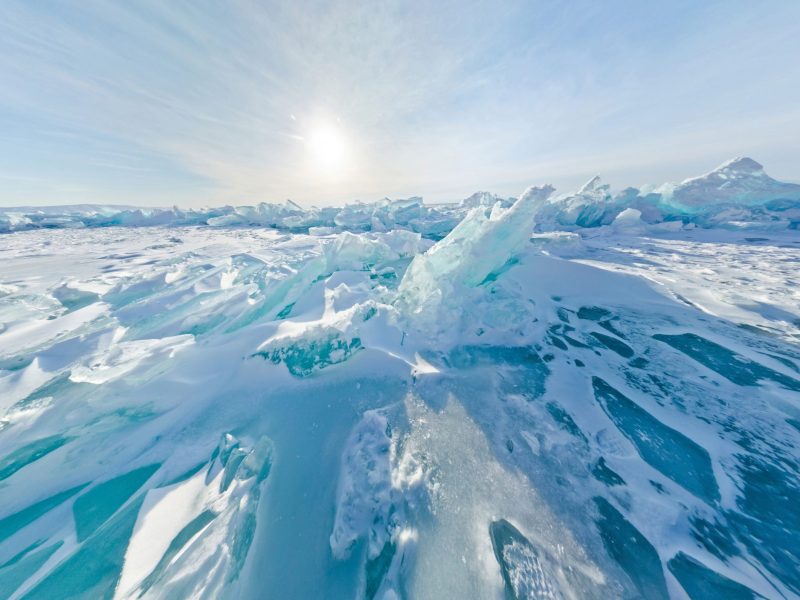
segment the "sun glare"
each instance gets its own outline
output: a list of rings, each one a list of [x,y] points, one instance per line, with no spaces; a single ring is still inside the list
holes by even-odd
[[[318,123],[313,128],[307,139],[308,148],[313,165],[316,170],[327,175],[341,175],[348,165],[349,157],[349,149],[347,139],[339,127],[330,123]]]

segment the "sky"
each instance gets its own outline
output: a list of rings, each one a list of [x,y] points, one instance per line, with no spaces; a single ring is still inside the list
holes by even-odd
[[[530,184],[550,183],[567,193],[598,173],[615,188],[679,180],[706,172],[730,158],[746,154],[762,163],[773,178],[800,181],[800,2],[796,1],[517,1],[381,1],[111,0],[3,0],[0,4],[0,206],[90,203],[193,207],[293,200],[307,206],[422,195],[429,202],[456,201],[480,189],[515,196]]]

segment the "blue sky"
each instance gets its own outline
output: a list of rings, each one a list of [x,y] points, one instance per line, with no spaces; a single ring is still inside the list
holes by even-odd
[[[379,2],[375,1],[301,2],[134,0],[129,2],[4,0],[0,5],[0,206],[86,202],[194,206],[293,199],[302,203],[324,205],[358,199],[422,195],[429,201],[456,200],[480,189],[515,195],[528,185],[548,182],[567,192],[598,172],[616,188],[681,179],[703,173],[736,154],[753,156],[777,179],[800,180],[800,1],[542,2]]]

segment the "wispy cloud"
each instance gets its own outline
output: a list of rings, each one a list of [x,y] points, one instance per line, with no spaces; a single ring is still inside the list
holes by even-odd
[[[191,1],[111,3],[90,0],[64,3],[9,0],[0,6],[0,171],[17,177],[13,186],[0,186],[0,203],[91,201],[186,205],[292,199],[318,203],[420,193],[433,200],[453,199],[480,188],[515,194],[521,185],[546,179],[567,188],[593,172],[608,171],[619,185],[640,183],[645,176],[678,178],[706,170],[732,154],[754,153],[777,177],[798,178],[800,124],[795,106],[800,84],[797,66],[800,44],[792,25],[800,20],[800,3],[676,2],[663,7],[637,2],[495,2],[262,2],[239,0],[224,3]],[[347,176],[332,180],[318,175],[310,165],[305,141],[310,123],[322,115],[337,119],[349,139],[353,157]]]

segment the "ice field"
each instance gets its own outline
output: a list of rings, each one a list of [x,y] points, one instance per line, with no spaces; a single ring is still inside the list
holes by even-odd
[[[185,211],[75,207],[68,209],[2,209],[0,244],[0,598],[534,598],[799,598],[800,590],[800,186],[775,182],[753,160],[740,159],[682,184],[613,194],[598,179],[562,197],[547,186],[530,188],[516,200],[478,194],[460,204],[428,206],[417,200],[352,205],[342,209],[302,209],[292,204]]]

